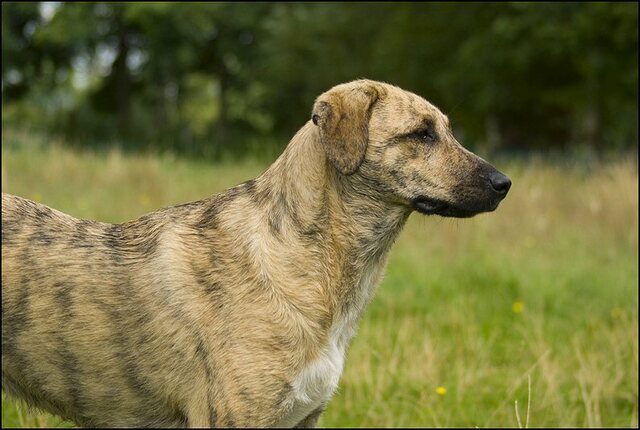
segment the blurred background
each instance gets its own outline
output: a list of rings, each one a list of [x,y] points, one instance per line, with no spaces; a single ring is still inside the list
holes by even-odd
[[[637,147],[638,8],[636,3],[320,3],[120,3],[2,2],[2,125],[64,138],[68,143],[80,146],[120,145],[126,149],[157,149],[214,157],[226,152],[241,154],[271,146],[277,153],[308,118],[314,98],[335,84],[362,77],[389,82],[425,97],[451,116],[460,141],[471,147],[509,151],[587,149],[599,152]]]
[[[638,3],[503,3],[120,3],[2,2],[2,191],[26,197],[78,217],[110,222],[124,222],[161,207],[202,199],[264,172],[309,117],[314,98],[334,85],[357,78],[379,79],[421,95],[448,114],[458,140],[512,178],[512,190],[495,212],[463,220],[412,215],[390,254],[387,275],[365,314],[348,354],[340,387],[319,423],[327,427],[638,427]],[[7,397],[2,393],[2,427],[55,427],[72,425]]]

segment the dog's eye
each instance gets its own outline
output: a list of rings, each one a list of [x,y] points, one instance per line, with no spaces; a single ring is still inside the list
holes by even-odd
[[[414,137],[424,142],[429,143],[433,143],[437,141],[437,136],[435,132],[431,130],[427,129],[423,130],[421,130],[414,133],[413,132]]]

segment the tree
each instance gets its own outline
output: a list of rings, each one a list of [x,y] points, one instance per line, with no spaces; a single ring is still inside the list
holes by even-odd
[[[568,148],[581,145],[599,149],[637,146],[637,75],[638,67],[637,4],[629,3],[241,3],[64,3],[47,15],[41,4],[3,3],[2,82],[3,124],[38,124],[46,132],[63,133],[71,140],[94,143],[117,141],[132,149],[149,146],[187,152],[216,154],[222,149],[241,151],[254,136],[283,143],[308,118],[314,97],[336,84],[363,77],[386,81],[424,96],[451,116],[456,133],[467,146],[506,150]]]

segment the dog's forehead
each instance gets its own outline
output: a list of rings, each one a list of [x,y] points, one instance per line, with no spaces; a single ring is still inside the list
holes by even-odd
[[[421,96],[394,86],[389,86],[382,99],[381,107],[383,112],[382,117],[395,132],[402,132],[416,128],[429,122],[439,127],[448,127],[449,122],[447,117],[434,105]]]

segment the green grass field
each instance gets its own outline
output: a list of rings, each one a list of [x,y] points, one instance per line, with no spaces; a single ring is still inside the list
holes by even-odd
[[[362,322],[349,352],[339,390],[318,424],[331,427],[410,426],[518,427],[517,400],[521,426],[528,426],[638,427],[638,178],[636,160],[584,165],[536,160],[492,162],[514,180],[510,194],[496,212],[461,221],[413,214],[391,253],[386,277]],[[11,145],[3,135],[2,166],[2,190],[38,201],[78,217],[120,223],[161,207],[199,199],[258,175],[270,163],[257,161],[216,164],[164,156],[79,152],[56,146]],[[47,414],[33,413],[2,394],[2,427],[71,425]]]

